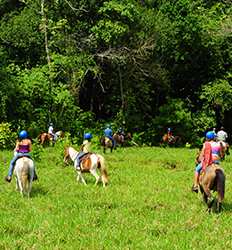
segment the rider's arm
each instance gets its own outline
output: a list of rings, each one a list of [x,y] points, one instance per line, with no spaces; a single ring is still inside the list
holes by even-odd
[[[19,149],[19,141],[17,139],[14,151],[16,151],[16,153]]]
[[[32,144],[31,140],[27,140],[30,142],[28,142],[29,146],[29,152],[33,151],[32,150]]]

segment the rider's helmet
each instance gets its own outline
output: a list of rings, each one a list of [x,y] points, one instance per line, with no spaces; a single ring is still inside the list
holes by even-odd
[[[92,134],[90,133],[85,133],[84,135],[84,139],[88,139],[86,140],[91,139],[92,139]]]
[[[215,132],[213,131],[208,131],[206,134],[206,139],[207,139],[211,140],[215,138]]]
[[[51,122],[50,121],[49,126],[53,126],[53,123]]]
[[[27,131],[23,130],[21,132],[20,130],[19,137],[21,139],[25,139],[29,136],[28,135]]]
[[[111,125],[110,124],[106,124],[106,129],[109,128],[107,129],[111,129]]]
[[[168,132],[172,131],[171,130],[171,128],[168,128]]]

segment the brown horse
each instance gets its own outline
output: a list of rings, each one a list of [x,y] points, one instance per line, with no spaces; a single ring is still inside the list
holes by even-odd
[[[54,144],[54,140],[51,134],[44,132],[43,132],[38,136],[38,140],[39,142],[42,146],[49,145],[50,145],[51,142],[53,146]]]
[[[221,155],[220,155],[222,160],[226,159],[225,158],[225,155],[230,155],[229,148],[229,144],[228,143],[223,141],[219,141],[220,143],[220,145],[222,149],[221,151]]]
[[[224,198],[225,190],[225,177],[223,169],[217,164],[213,164],[209,166],[208,166],[203,174],[201,174],[199,182],[200,182],[200,189],[203,196],[203,201],[207,204],[208,208],[208,212],[211,212],[214,201],[214,199],[212,196],[211,191],[217,191],[218,197],[217,196],[216,207],[216,211],[220,213],[222,206],[222,202]]]
[[[109,148],[111,153],[115,147],[114,146],[112,142],[108,137],[102,136],[100,139],[100,143],[102,147],[103,145],[103,152],[106,153],[106,149]]]
[[[172,146],[177,145],[181,143],[181,137],[179,136],[169,136],[168,134],[164,134],[163,136],[160,144],[163,145],[168,145]]]
[[[132,136],[131,133],[127,133],[126,135],[120,133],[116,133],[113,135],[113,139],[114,139],[117,147],[119,145],[123,147],[127,141],[128,141],[132,140]]]

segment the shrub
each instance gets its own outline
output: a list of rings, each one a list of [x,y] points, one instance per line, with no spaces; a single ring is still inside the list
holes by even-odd
[[[12,132],[11,128],[11,124],[9,123],[1,123],[0,126],[0,149],[13,149],[15,145],[16,137],[17,139],[17,134],[16,132]]]

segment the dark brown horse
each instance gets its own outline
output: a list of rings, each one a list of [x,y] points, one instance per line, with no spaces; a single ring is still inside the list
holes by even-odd
[[[119,146],[124,146],[126,142],[130,141],[131,139],[132,141],[132,137],[131,133],[127,133],[126,135],[119,133],[115,133],[113,136],[114,141],[115,139],[116,146],[121,145]]]
[[[220,213],[222,206],[222,202],[224,198],[225,190],[225,175],[223,169],[217,164],[213,164],[209,166],[208,166],[203,174],[201,174],[200,179],[200,189],[203,196],[203,201],[207,204],[208,208],[208,212],[211,212],[214,201],[214,199],[212,196],[211,191],[217,191],[216,211]]]
[[[100,143],[102,147],[103,145],[103,152],[106,153],[106,149],[109,148],[111,152],[112,152],[115,147],[114,146],[112,142],[108,137],[102,136],[100,139]]]
[[[177,145],[181,143],[181,137],[179,136],[169,136],[168,134],[164,134],[163,136],[160,144],[163,145],[168,145],[172,146]]]

